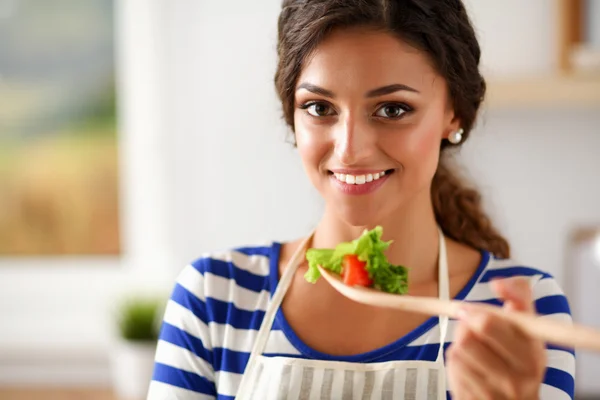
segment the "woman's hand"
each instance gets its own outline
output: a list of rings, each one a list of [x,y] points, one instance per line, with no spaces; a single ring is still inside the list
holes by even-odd
[[[546,367],[545,343],[531,337],[509,321],[485,311],[477,310],[466,305],[460,316],[453,343],[446,352],[446,361],[448,372],[449,385],[454,399],[459,400],[475,399],[479,400],[494,399],[529,400],[539,398],[539,391]],[[528,281],[522,278],[511,278],[492,282],[492,288],[504,302],[505,309],[534,313],[532,294]]]

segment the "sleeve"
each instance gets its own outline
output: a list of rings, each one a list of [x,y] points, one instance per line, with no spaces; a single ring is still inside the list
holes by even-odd
[[[547,367],[540,393],[540,400],[572,400],[574,397],[575,379],[575,353],[573,348],[564,348],[549,344],[547,346]],[[562,290],[554,278],[546,274],[533,285],[533,292],[536,310],[543,318],[548,318],[569,323],[573,323],[569,304],[567,299]]]
[[[147,400],[212,400],[216,399],[215,373],[213,363],[213,355],[208,325],[208,312],[204,295],[204,277],[202,270],[193,265],[187,265],[178,276],[170,298],[167,302],[159,336],[155,357],[154,370],[148,393]]]

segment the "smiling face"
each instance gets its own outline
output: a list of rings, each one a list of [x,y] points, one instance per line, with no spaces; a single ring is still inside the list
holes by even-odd
[[[325,199],[327,209],[352,226],[370,226],[383,223],[394,215],[415,211],[424,205],[431,206],[430,185],[438,164],[441,140],[460,127],[449,104],[445,81],[435,70],[426,55],[388,33],[364,29],[335,30],[320,44],[304,66],[296,85],[294,121],[297,146],[306,172],[313,184]]]

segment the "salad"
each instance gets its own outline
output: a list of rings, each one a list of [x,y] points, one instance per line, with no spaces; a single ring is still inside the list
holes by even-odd
[[[408,290],[408,271],[406,267],[390,264],[383,253],[393,241],[386,242],[381,240],[383,230],[380,225],[371,230],[365,230],[359,238],[352,241],[338,244],[335,249],[322,249],[312,248],[307,250],[306,258],[310,266],[304,277],[308,282],[315,283],[321,276],[318,265],[341,276],[345,284],[352,286],[361,286],[374,288],[388,293],[401,294],[406,294]]]

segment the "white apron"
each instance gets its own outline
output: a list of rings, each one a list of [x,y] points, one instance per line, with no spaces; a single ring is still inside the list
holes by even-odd
[[[262,355],[266,345],[276,313],[300,263],[306,246],[312,235],[304,240],[286,267],[276,290],[266,311],[236,396],[236,400],[339,400],[394,400],[398,399],[415,400],[446,400],[446,380],[443,355],[443,345],[448,327],[448,318],[440,315],[440,346],[436,361],[393,361],[374,363],[356,363],[282,357],[266,357]],[[439,298],[449,299],[448,267],[444,236],[439,230]]]

